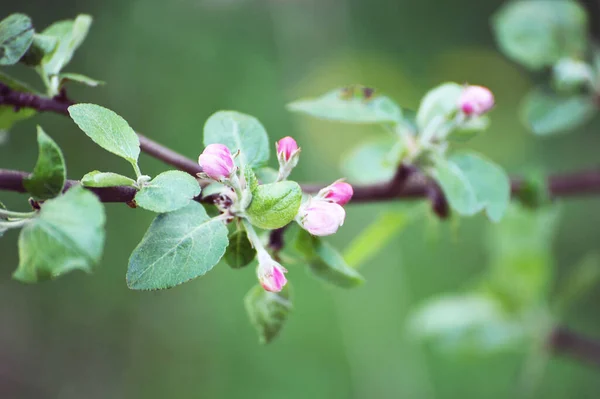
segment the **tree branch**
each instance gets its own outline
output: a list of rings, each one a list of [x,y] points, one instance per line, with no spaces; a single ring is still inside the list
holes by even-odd
[[[401,165],[393,178],[388,182],[368,185],[354,186],[353,203],[393,200],[401,198],[410,199],[422,198],[432,194],[431,184],[411,166]],[[41,112],[52,112],[68,116],[68,107],[75,103],[68,99],[64,92],[53,98],[45,98],[35,94],[16,91],[0,82],[0,105],[9,105],[14,107],[16,111],[22,108],[31,108]],[[600,169],[552,176],[548,180],[549,193],[555,197],[559,197],[600,193]],[[141,151],[153,157],[190,174],[194,176],[202,170],[198,163],[138,133]],[[102,198],[106,198],[108,202],[124,202],[119,200],[122,190],[115,192],[115,188],[108,189],[93,189]],[[303,190],[308,193],[318,192],[326,184],[303,184]],[[512,181],[512,193],[516,193],[522,186],[523,180],[515,177]],[[3,186],[0,181],[0,189],[11,189]]]
[[[0,105],[9,105],[14,107],[15,111],[25,108],[35,109],[39,112],[50,112],[69,116],[68,107],[75,103],[68,99],[64,92],[53,98],[45,98],[32,93],[21,92],[14,90],[0,82]],[[195,177],[197,173],[202,171],[198,163],[138,133],[141,151],[149,155],[181,170],[191,174]]]
[[[401,165],[392,179],[388,182],[366,185],[355,185],[352,203],[363,203],[401,199],[416,199],[429,197],[437,214],[445,214],[447,206],[444,197],[439,195],[439,187],[410,166]],[[557,327],[552,333],[547,343],[550,350],[557,354],[565,354],[600,367],[600,342],[580,335],[563,327]],[[552,197],[565,197],[596,194],[600,193],[600,169],[555,175],[548,177],[547,182],[549,193]],[[30,108],[42,112],[50,112],[68,115],[68,107],[75,103],[68,99],[64,92],[53,98],[47,98],[14,90],[0,82],[0,105],[11,105],[17,111],[23,108]],[[200,166],[194,161],[138,133],[141,151],[151,156],[194,176],[201,171]],[[104,188],[88,188],[103,202],[131,203],[137,191],[134,187],[119,186]],[[23,181],[30,173],[19,171],[0,169],[0,190],[4,190],[25,193]],[[523,187],[524,179],[514,177],[511,181],[511,190],[514,196]],[[304,184],[303,191],[310,193],[319,191],[326,184]],[[277,230],[271,238],[274,245],[280,245],[282,230]],[[65,191],[81,182],[74,180],[68,180],[65,185]]]
[[[551,334],[548,340],[547,345],[552,352],[558,355],[567,355],[571,357],[596,366],[600,366],[600,342],[581,335],[564,327],[556,327]]]

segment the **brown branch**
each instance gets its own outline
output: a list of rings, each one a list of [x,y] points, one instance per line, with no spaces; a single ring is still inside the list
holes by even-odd
[[[53,98],[45,98],[32,93],[21,92],[14,90],[0,82],[0,104],[13,106],[16,112],[24,107],[34,109],[40,112],[49,112],[56,113],[68,116],[68,107],[75,103],[68,99],[64,92]],[[190,174],[194,176],[202,170],[198,163],[138,133],[141,151],[151,156]]]
[[[600,366],[600,341],[588,338],[568,329],[564,327],[556,327],[551,334],[548,340],[547,345],[552,352],[558,355],[566,355],[579,360],[596,366]]]
[[[389,182],[367,185],[355,185],[354,190],[353,203],[393,200],[401,198],[410,199],[416,199],[426,197],[432,193],[431,183],[409,166],[401,165],[395,175]],[[13,106],[17,112],[20,108],[31,108],[41,112],[51,112],[68,115],[68,107],[74,103],[67,98],[64,92],[53,98],[44,98],[32,93],[19,92],[10,88],[4,84],[0,83],[0,104]],[[600,169],[553,176],[548,179],[549,193],[555,197],[559,197],[600,193]],[[138,133],[141,150],[151,156],[190,174],[194,176],[201,171],[200,166],[194,161]],[[303,184],[303,190],[308,193],[316,192],[326,184]],[[516,194],[522,185],[524,180],[515,177],[512,181],[512,192]],[[99,193],[105,189],[92,190]],[[111,198],[112,194],[101,194]],[[120,197],[116,193],[114,198]],[[122,202],[120,201],[106,201],[110,202]]]
[[[407,181],[401,186],[396,179],[389,183],[355,186],[354,193],[351,203],[366,203],[397,199],[412,199],[427,198],[432,194],[428,192],[434,183],[428,181],[415,172],[413,180],[410,176]],[[552,197],[567,197],[577,195],[586,195],[600,193],[600,169],[553,175],[548,178],[549,191]],[[132,200],[135,194],[135,188],[124,186],[102,188],[88,188],[93,192],[104,202],[128,202]],[[30,174],[28,172],[0,169],[0,190],[12,191],[26,193],[22,180]],[[517,193],[522,184],[522,179],[513,179],[512,184],[513,194]],[[315,192],[324,186],[318,185],[304,185],[303,189],[307,192]],[[76,180],[67,180],[65,190],[80,182]]]

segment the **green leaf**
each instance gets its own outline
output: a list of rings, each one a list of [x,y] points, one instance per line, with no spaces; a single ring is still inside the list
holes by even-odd
[[[31,66],[39,66],[43,61],[44,57],[46,57],[53,52],[56,48],[58,44],[58,40],[56,37],[36,33],[33,37],[33,41],[26,54],[22,57],[20,61],[26,65]]]
[[[92,22],[92,17],[88,15],[78,15],[75,20],[65,20],[54,23],[43,31],[42,34],[48,36],[56,38],[57,44],[54,51],[45,56],[42,62],[42,69],[46,76],[51,76],[59,74],[63,67],[69,63],[75,53],[86,37]]]
[[[264,168],[257,169],[256,172],[256,176],[260,182],[262,184],[275,183],[278,177],[278,171],[272,168],[268,167],[262,167]]]
[[[256,175],[252,169],[249,165],[246,165],[243,170],[244,174],[244,177],[246,181],[247,188],[251,191],[253,191],[258,187],[259,183]]]
[[[411,218],[407,211],[396,211],[394,212],[384,212],[378,217],[356,237],[352,241],[348,246],[344,254],[344,258],[349,267],[356,269],[379,252],[401,231],[407,226]]]
[[[482,207],[477,198],[476,194],[467,177],[459,167],[455,163],[445,159],[437,159],[432,172],[433,176],[441,187],[452,209],[462,215],[472,215],[480,211]]]
[[[135,197],[136,204],[145,209],[160,213],[171,212],[184,207],[188,205],[192,199],[199,195],[201,190],[199,185],[196,179],[187,173],[180,171],[172,170],[160,174],[153,179],[139,190]]]
[[[22,229],[19,239],[19,265],[13,276],[17,280],[29,283],[56,277],[68,272],[78,269],[89,272],[100,260],[104,243],[104,230],[105,216],[103,206],[95,195],[79,186],[70,189],[63,195],[45,202],[38,216]]]
[[[224,258],[229,266],[235,269],[241,268],[246,266],[252,262],[256,255],[256,251],[252,246],[244,230],[238,230],[229,235],[229,245],[225,253]]]
[[[294,244],[296,248],[304,257],[313,275],[327,283],[346,288],[352,288],[364,283],[364,278],[354,269],[347,265],[343,257],[336,249],[326,242],[317,237],[312,236],[304,230],[300,229],[296,236]]]
[[[402,111],[399,106],[386,96],[377,96],[373,97],[372,89],[360,86],[352,86],[354,87],[341,88],[330,91],[320,97],[313,99],[299,100],[288,104],[287,108],[291,111],[304,113],[317,118],[350,123],[372,124],[375,123],[399,123],[402,119]]]
[[[450,159],[462,172],[470,184],[472,188],[479,205],[485,209],[488,216],[492,221],[497,222],[502,218],[509,204],[511,191],[510,180],[508,176],[503,169],[491,161],[478,154],[467,152],[462,152],[452,156]]]
[[[12,65],[17,63],[27,51],[33,42],[34,30],[31,19],[27,16],[23,14],[13,14],[0,21],[0,65]]]
[[[500,48],[508,57],[531,69],[537,69],[551,65],[563,57],[579,58],[584,55],[587,44],[587,16],[585,11],[576,1],[562,0],[549,1],[539,0],[515,1],[506,3],[492,18],[492,25]]]
[[[596,113],[596,106],[591,97],[580,95],[559,95],[541,90],[534,90],[527,95],[524,100],[522,106],[522,117],[526,125],[537,135],[550,135],[575,129],[590,121]]]
[[[343,172],[352,182],[362,184],[385,182],[389,181],[394,175],[397,168],[397,163],[390,159],[390,150],[394,145],[393,140],[384,140],[386,141],[369,142],[361,144],[355,148],[343,158],[342,167]]]
[[[500,293],[511,306],[517,308],[530,308],[538,305],[547,298],[549,287],[552,280],[553,261],[552,244],[555,235],[559,217],[559,209],[555,207],[546,207],[535,210],[512,204],[501,222],[490,226],[489,243],[489,251],[491,258],[489,276],[488,280],[495,291]]]
[[[0,130],[9,130],[16,122],[27,119],[36,114],[35,110],[31,108],[23,108],[17,111],[15,111],[14,107],[7,105],[0,105]],[[0,71],[0,82],[5,84],[12,89],[33,94],[33,89]]]
[[[240,155],[237,159],[238,165],[247,164],[253,168],[257,168],[265,165],[269,158],[269,145],[267,133],[261,123],[255,117],[232,111],[219,111],[209,117],[204,127],[204,145],[218,143],[226,145],[233,154],[239,150],[241,151]]]
[[[101,172],[96,170],[86,174],[81,180],[81,184],[86,187],[103,187],[126,186],[134,187],[136,185],[136,181],[132,179],[122,175],[110,172]]]
[[[292,308],[289,291],[287,286],[279,293],[265,291],[260,285],[255,285],[244,298],[245,307],[250,320],[256,329],[259,335],[259,339],[262,344],[270,343],[280,332]]]
[[[100,85],[104,85],[105,82],[91,78],[87,76],[79,74],[73,73],[60,73],[59,78],[61,83],[61,87],[66,81],[71,81],[83,84],[92,87],[96,87]]]
[[[62,192],[66,178],[66,167],[62,152],[60,148],[43,130],[39,125],[37,128],[37,136],[39,151],[38,159],[36,165],[32,174],[23,180],[23,185],[27,191],[37,199],[44,200],[55,197]]]
[[[171,288],[203,275],[214,267],[225,253],[225,249],[228,244],[228,231],[222,220],[215,218],[209,218],[204,208],[198,202],[191,202],[187,206],[176,211],[158,215],[152,223],[142,240],[133,252],[130,258],[127,274],[127,284],[129,288],[137,290],[150,290]]]
[[[436,159],[432,174],[441,187],[451,207],[461,215],[470,216],[484,209],[490,219],[495,222],[499,221],[502,217],[510,200],[510,180],[502,168],[490,161],[475,153],[463,152],[455,155],[448,159]]]
[[[137,165],[137,161],[140,153],[140,143],[137,135],[125,120],[114,112],[98,105],[92,104],[77,104],[69,107],[68,110],[72,119],[93,141],[106,150],[127,160],[133,165]]]
[[[421,102],[417,113],[416,120],[417,126],[421,132],[433,121],[445,121],[452,113],[457,111],[459,98],[464,88],[460,85],[456,83],[445,83],[427,92]]]
[[[252,201],[246,211],[247,219],[255,226],[264,229],[275,229],[283,227],[292,221],[297,214],[302,200],[302,191],[300,187],[296,182],[290,181],[282,181],[258,186],[252,193]]]
[[[522,343],[526,333],[519,323],[511,319],[504,312],[501,305],[493,297],[479,293],[469,293],[465,294],[442,296],[428,301],[417,308],[409,318],[409,328],[412,333],[420,338],[433,340],[440,348],[451,351],[492,352],[513,348]]]
[[[465,142],[473,138],[488,128],[490,123],[488,116],[481,116],[479,117],[472,117],[468,119],[458,127],[451,130],[449,136],[448,134],[448,139],[455,142]]]

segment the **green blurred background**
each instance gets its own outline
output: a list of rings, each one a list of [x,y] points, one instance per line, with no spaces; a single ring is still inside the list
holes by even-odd
[[[103,262],[92,276],[77,272],[49,283],[27,286],[9,279],[17,264],[16,232],[9,232],[0,242],[0,398],[87,398],[504,398],[517,396],[525,353],[458,356],[441,353],[406,336],[406,315],[424,299],[463,288],[487,268],[486,220],[481,216],[438,226],[428,217],[410,226],[361,270],[369,282],[353,291],[327,287],[296,266],[287,275],[294,285],[294,311],[280,337],[270,346],[261,346],[245,314],[241,298],[256,281],[252,269],[232,270],[221,264],[203,278],[165,292],[129,292],[124,281],[128,256],[151,222],[154,214],[113,203],[108,207],[107,239]],[[486,85],[494,91],[498,105],[492,114],[492,128],[470,144],[506,167],[510,173],[565,171],[598,165],[598,120],[576,134],[536,140],[518,121],[518,103],[536,79],[498,53],[487,22],[502,1],[320,0],[204,0],[64,1],[30,0],[0,3],[0,17],[19,11],[31,15],[38,30],[57,20],[89,12],[95,19],[89,37],[65,71],[79,72],[109,83],[98,89],[74,87],[69,91],[73,100],[103,104],[125,117],[137,130],[195,159],[202,149],[202,126],[207,117],[219,109],[233,109],[259,117],[273,140],[292,134],[303,147],[303,156],[294,176],[301,181],[332,181],[341,175],[339,165],[343,155],[364,139],[382,134],[376,129],[316,121],[288,113],[283,105],[301,96],[315,96],[338,86],[356,83],[372,85],[413,110],[426,90],[447,80]],[[36,158],[35,124],[39,122],[64,149],[70,178],[78,178],[91,169],[129,172],[129,165],[95,146],[67,117],[43,114],[16,127],[0,150],[0,168],[31,170]],[[597,248],[600,229],[599,199],[574,199],[564,203],[560,231],[554,247],[557,280],[586,253]],[[599,371],[570,359],[553,358],[532,396],[543,398],[597,398],[600,387]],[[330,241],[343,249],[380,211],[412,209],[410,204],[349,205],[346,224]],[[578,331],[600,336],[599,288],[564,321]],[[0,192],[0,199],[15,210],[26,209],[25,196]],[[140,163],[144,172],[153,176],[168,167],[143,155]],[[18,69],[16,74],[35,83],[39,80],[32,72]]]

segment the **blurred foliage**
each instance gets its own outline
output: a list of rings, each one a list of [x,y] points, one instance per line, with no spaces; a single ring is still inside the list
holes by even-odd
[[[166,397],[361,398],[503,398],[515,396],[515,377],[521,372],[526,353],[519,350],[492,356],[469,353],[449,356],[416,343],[405,332],[407,315],[426,299],[476,283],[494,260],[483,236],[490,223],[482,217],[462,221],[458,228],[438,223],[436,238],[427,236],[429,222],[412,223],[372,258],[361,272],[368,281],[354,291],[325,290],[299,267],[291,267],[288,276],[294,278],[295,308],[283,335],[270,347],[259,346],[243,311],[242,298],[256,280],[251,268],[233,271],[221,264],[203,279],[164,293],[129,292],[123,278],[127,256],[145,232],[153,214],[114,204],[107,207],[107,243],[101,265],[92,277],[82,273],[31,288],[9,279],[18,259],[13,250],[18,236],[9,231],[0,243],[0,392],[6,398],[162,398]],[[377,140],[386,134],[373,127],[341,125],[292,116],[283,105],[301,96],[313,97],[333,88],[357,82],[383,89],[404,108],[415,109],[423,92],[444,81],[467,81],[488,86],[495,92],[497,104],[489,131],[471,141],[473,146],[516,174],[534,167],[546,172],[583,168],[597,161],[597,120],[577,134],[541,141],[529,136],[516,117],[518,101],[533,85],[532,78],[498,53],[488,23],[501,1],[478,2],[317,0],[291,1],[243,0],[181,0],[169,3],[150,0],[92,2],[67,0],[53,4],[39,0],[0,4],[0,15],[23,11],[42,27],[82,11],[96,17],[85,46],[80,48],[68,67],[108,82],[96,90],[73,86],[70,92],[74,99],[102,104],[118,111],[137,129],[195,159],[202,147],[202,122],[218,109],[233,109],[255,115],[276,138],[292,134],[307,151],[293,177],[299,180],[334,180],[342,155],[366,139]],[[600,215],[591,211],[600,204],[597,199],[575,199],[561,206],[561,228],[551,247],[554,282],[564,281],[590,248],[596,248]],[[65,118],[43,114],[38,121],[63,149],[71,179],[89,171],[89,159],[94,159],[94,169],[129,173],[127,165],[96,147]],[[600,387],[596,371],[568,359],[552,358],[535,392],[536,398],[593,397]],[[17,126],[0,149],[0,166],[29,170],[38,156],[32,121]],[[408,204],[378,204],[348,207],[347,223],[331,242],[339,246],[350,242],[382,212],[419,212]],[[584,332],[599,333],[600,325],[595,318],[600,291],[596,288],[564,314],[564,320]],[[166,168],[157,161],[144,157],[145,172],[155,176]],[[12,208],[23,206],[23,196],[2,193],[2,201]],[[540,275],[540,292],[561,291]],[[20,70],[19,78],[32,78],[26,70]]]

